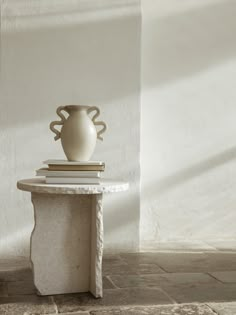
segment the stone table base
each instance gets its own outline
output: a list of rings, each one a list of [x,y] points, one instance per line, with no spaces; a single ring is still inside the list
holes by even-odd
[[[95,297],[102,297],[102,265],[103,243],[103,222],[102,199],[104,192],[120,191],[128,189],[128,184],[117,183],[96,185],[55,185],[45,184],[44,180],[33,179],[18,181],[18,188],[27,191],[31,191],[32,198],[32,202],[34,206],[35,224],[31,237],[31,258],[35,285],[39,295],[50,295],[90,291]]]
[[[90,291],[96,297],[102,297],[102,261],[103,239],[102,204],[102,194],[92,195],[64,195],[32,193],[32,201],[34,206],[35,216],[35,225],[31,239],[31,257],[33,268],[34,282],[39,294],[44,295],[58,294]]]

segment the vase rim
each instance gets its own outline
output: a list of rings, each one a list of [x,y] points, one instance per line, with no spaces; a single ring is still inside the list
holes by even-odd
[[[79,110],[87,110],[92,106],[84,105],[66,105],[65,108],[69,110],[77,109],[77,110],[81,109]]]

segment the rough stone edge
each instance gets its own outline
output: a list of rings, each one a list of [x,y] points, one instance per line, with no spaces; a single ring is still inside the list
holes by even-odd
[[[92,205],[92,219],[91,252],[91,266],[90,277],[91,275],[90,282],[90,292],[97,298],[101,298],[103,295],[102,271],[102,267],[103,245],[103,218],[102,193],[97,195],[93,196]],[[93,257],[93,253],[95,254]]]
[[[32,230],[30,238],[30,259],[32,271],[33,277],[33,282],[36,289],[38,295],[42,295],[42,294],[39,290],[36,285],[35,278],[35,274],[34,265],[32,257],[32,251],[33,235],[35,234],[37,221],[36,214],[36,205],[35,198],[37,198],[37,194],[36,196],[35,193],[31,193],[31,201],[33,205],[34,224],[33,230]]]
[[[98,185],[70,185],[62,184],[64,185],[54,184],[50,185],[43,182],[36,178],[34,183],[33,180],[35,179],[27,179],[25,180],[21,180],[17,182],[17,188],[21,190],[30,192],[35,193],[60,194],[96,194],[109,193],[120,192],[125,191],[129,189],[129,183],[123,182],[102,182]]]

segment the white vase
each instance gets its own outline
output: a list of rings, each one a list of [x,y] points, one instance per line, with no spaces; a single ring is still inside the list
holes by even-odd
[[[50,129],[57,135],[53,138],[56,140],[61,139],[62,146],[66,156],[69,161],[88,161],[91,157],[94,151],[96,144],[96,139],[104,140],[103,139],[100,134],[104,133],[107,128],[105,123],[101,121],[96,121],[96,118],[100,115],[100,110],[95,106],[73,105],[59,106],[56,111],[58,115],[61,119],[61,121],[53,121],[50,125]],[[104,127],[101,130],[97,132],[95,126],[100,125]],[[61,131],[58,131],[54,126],[57,125],[62,125]],[[62,111],[66,111],[69,115],[67,118],[63,115]],[[94,117],[90,118],[88,114],[95,111]]]

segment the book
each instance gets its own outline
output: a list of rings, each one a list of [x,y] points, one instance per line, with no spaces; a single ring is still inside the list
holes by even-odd
[[[55,177],[47,176],[46,179],[46,183],[51,184],[92,184],[98,184],[100,183],[100,179],[98,178],[89,178],[67,177]]]
[[[45,164],[56,165],[104,165],[104,162],[100,161],[75,161],[61,160],[53,159],[49,159],[42,162]]]
[[[48,168],[41,168],[37,170],[36,171],[36,175],[39,176],[59,177],[70,177],[89,178],[100,178],[101,174],[100,172],[96,171],[74,171],[69,170],[65,171],[51,170]]]
[[[60,171],[104,171],[105,167],[105,166],[89,166],[83,165],[85,166],[79,165],[75,166],[71,165],[49,165],[49,170]]]
[[[104,162],[98,161],[91,161],[81,162],[75,161],[55,160],[47,160],[42,163],[47,164],[48,164],[48,166],[49,170],[60,171],[104,171],[105,167],[105,166]]]

